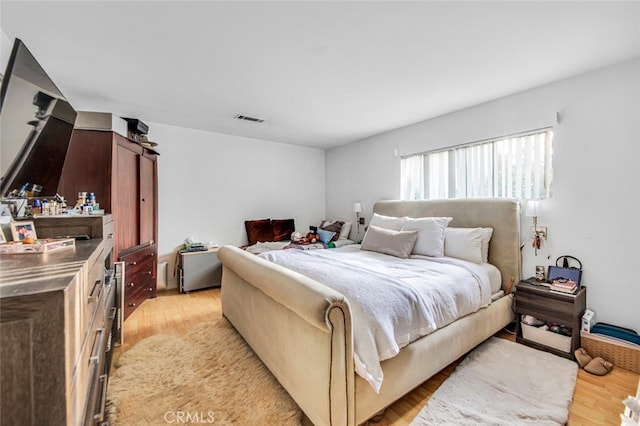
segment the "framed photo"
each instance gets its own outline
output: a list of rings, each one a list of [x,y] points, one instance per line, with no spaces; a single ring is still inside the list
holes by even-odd
[[[37,239],[35,227],[34,223],[31,221],[20,221],[18,222],[12,222],[11,226],[13,241],[22,241],[29,236],[33,240]]]

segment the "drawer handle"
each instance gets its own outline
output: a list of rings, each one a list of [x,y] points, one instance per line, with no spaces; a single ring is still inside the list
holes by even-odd
[[[99,279],[95,281],[94,286],[90,295],[88,298],[87,304],[91,304],[96,302],[98,298],[100,293],[102,280],[100,279]]]
[[[107,236],[107,238],[113,238],[113,233],[109,233]]]
[[[134,261],[129,263],[131,264],[129,265],[134,265],[134,266],[138,264],[136,263],[138,262]]]
[[[149,292],[153,292],[153,288],[151,287],[149,287],[148,290]]]
[[[134,302],[132,303],[131,303],[127,306],[132,307],[136,307],[136,303]]]
[[[134,287],[135,285],[136,284],[132,282],[127,285],[130,287]]]
[[[149,255],[150,257],[154,257],[155,255],[155,253],[150,253]]]
[[[99,363],[100,357],[100,352],[103,345],[103,338],[104,328],[102,327],[97,329],[96,330],[96,339],[98,334],[99,336],[100,334],[100,339],[99,339],[97,347],[92,354],[93,355],[89,358],[89,362],[91,365],[91,362]],[[95,345],[95,340],[94,343]]]
[[[94,415],[94,419],[96,422],[100,422],[104,421],[106,404],[107,393],[108,375],[104,374],[99,377],[99,380],[102,381],[102,394],[101,398],[100,411]]]
[[[147,271],[148,276],[149,275],[152,275],[152,271]]]

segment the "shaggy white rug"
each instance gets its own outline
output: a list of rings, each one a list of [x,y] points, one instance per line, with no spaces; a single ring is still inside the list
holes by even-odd
[[[112,369],[108,389],[108,417],[112,425],[206,424],[225,425],[300,425],[302,413],[294,402],[225,318],[217,321],[199,324],[183,337],[171,335],[157,335],[144,339],[122,354]]]
[[[411,425],[476,425],[480,424],[503,425],[564,425],[567,421],[576,381],[578,367],[576,363],[549,353],[537,350],[499,338],[492,337],[472,351],[456,368],[452,375],[440,386],[413,421]]]

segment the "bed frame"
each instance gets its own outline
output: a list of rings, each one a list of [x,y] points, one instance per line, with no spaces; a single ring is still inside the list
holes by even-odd
[[[352,425],[361,424],[485,340],[513,320],[512,295],[501,298],[490,305],[408,345],[395,357],[381,362],[385,378],[378,395],[364,379],[354,373],[353,342],[350,305],[343,295],[314,280],[231,246],[224,246],[219,251],[218,256],[223,265],[222,290],[222,312],[315,425]],[[373,211],[383,215],[416,217],[437,216],[453,216],[450,227],[492,227],[494,231],[490,244],[489,261],[500,269],[503,278],[502,289],[507,290],[512,279],[520,280],[520,206],[515,200],[485,200],[391,201],[376,202]]]

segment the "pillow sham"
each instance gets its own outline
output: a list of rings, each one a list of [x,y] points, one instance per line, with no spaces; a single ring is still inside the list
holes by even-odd
[[[271,224],[273,235],[273,241],[281,241],[290,240],[291,235],[295,230],[295,226],[294,219],[271,219]]]
[[[390,255],[401,258],[406,259],[410,256],[418,236],[418,230],[406,231],[397,231],[381,228],[370,224],[360,248],[364,250],[377,252]]]
[[[247,234],[249,245],[252,245],[258,242],[264,242],[273,241],[273,230],[270,219],[262,219],[258,220],[251,220],[245,221],[245,227]]]
[[[336,221],[326,221],[326,220],[321,223],[320,229],[323,229],[327,231],[334,232],[334,235],[331,240],[334,241],[338,240],[340,236],[341,229],[344,223],[345,222],[334,220]]]
[[[326,244],[330,242],[337,235],[338,235],[336,232],[330,231],[320,228],[318,228],[317,232],[319,236],[321,242],[325,243]]]
[[[375,226],[381,228],[397,231],[400,231],[405,221],[405,217],[396,217],[386,216],[374,213],[370,222],[370,226]]]
[[[482,243],[483,235],[483,228],[447,228],[445,231],[444,255],[468,261],[479,264],[483,263]]]
[[[334,236],[334,241],[341,239],[348,239],[351,230],[352,224],[351,222],[342,222],[342,224],[337,237]],[[340,221],[335,220],[323,220],[321,224],[320,228],[329,229],[328,226]]]
[[[407,217],[402,227],[402,231],[406,231],[417,230],[418,234],[416,242],[412,252],[414,254],[435,257],[444,257],[445,231],[449,223],[453,219],[450,217],[437,217],[411,218]]]
[[[352,227],[352,222],[346,222],[342,225],[339,236],[339,240],[349,239],[349,235]]]
[[[488,263],[489,245],[493,232],[493,228],[487,227],[482,229],[481,227],[482,231],[481,250],[483,263]]]

